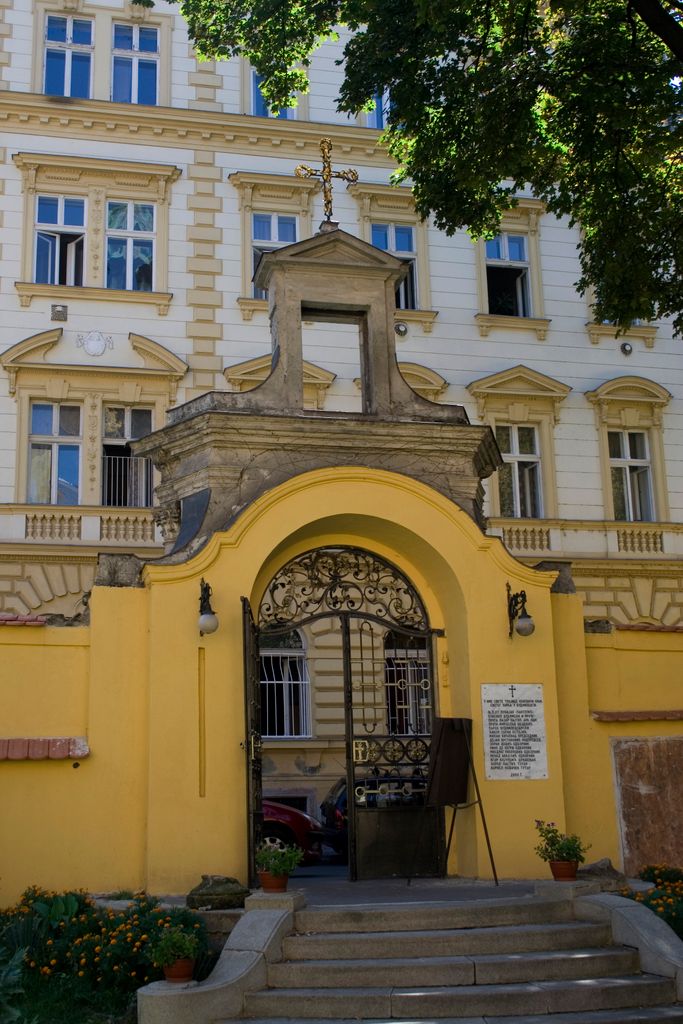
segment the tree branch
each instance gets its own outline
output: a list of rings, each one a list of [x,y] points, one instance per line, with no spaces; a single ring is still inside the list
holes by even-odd
[[[683,26],[656,0],[631,0],[632,7],[652,32],[657,35],[678,59],[683,61]]]

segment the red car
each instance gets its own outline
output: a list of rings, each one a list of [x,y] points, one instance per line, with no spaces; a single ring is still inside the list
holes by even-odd
[[[264,818],[262,832],[262,843],[281,847],[292,845],[300,847],[304,854],[303,864],[316,864],[321,860],[324,829],[320,822],[311,816],[290,806],[264,798],[262,805]]]

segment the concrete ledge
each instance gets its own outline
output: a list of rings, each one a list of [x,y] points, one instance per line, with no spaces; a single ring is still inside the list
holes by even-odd
[[[599,881],[578,880],[572,881],[561,881],[549,880],[535,883],[534,892],[536,896],[548,900],[560,900],[565,899],[574,900],[582,896],[597,894],[601,892],[601,886]]]
[[[245,993],[265,988],[267,981],[267,962],[282,959],[282,937],[293,929],[293,914],[282,910],[246,912],[233,930],[210,977],[200,983],[193,982],[181,985],[158,981],[142,988],[137,993],[138,1024],[201,1024],[211,1024],[212,1021],[242,1016]]]
[[[245,911],[258,910],[285,910],[293,913],[305,907],[306,903],[304,892],[300,890],[289,890],[283,893],[268,893],[258,890],[246,898],[244,903]]]
[[[578,898],[573,902],[576,918],[598,922],[610,921],[614,942],[638,949],[642,971],[675,979],[677,1000],[683,1001],[683,942],[672,929],[647,908],[627,898],[611,894],[598,894]]]

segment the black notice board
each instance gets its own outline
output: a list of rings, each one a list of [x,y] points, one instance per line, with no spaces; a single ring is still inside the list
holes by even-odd
[[[467,802],[472,726],[472,720],[467,718],[444,718],[436,717],[433,724],[426,803],[431,806],[453,806]]]

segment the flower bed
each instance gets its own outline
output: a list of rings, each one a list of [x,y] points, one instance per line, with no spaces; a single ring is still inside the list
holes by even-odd
[[[620,891],[622,895],[647,907],[670,926],[679,937],[683,939],[683,870],[662,865],[651,865],[646,867],[639,873],[639,878],[654,883],[654,888],[644,892],[627,889]]]
[[[161,970],[154,965],[151,949],[163,929],[180,928],[198,937],[199,956],[207,954],[206,928],[196,915],[183,908],[164,908],[154,899],[143,893],[137,895],[127,908],[118,911],[98,905],[83,891],[52,893],[33,887],[25,892],[17,905],[0,913],[0,944],[10,953],[23,949],[23,983],[26,993],[37,993],[47,983],[55,993],[68,991],[69,998],[79,1004],[106,1008],[115,1011],[125,1008],[136,988],[162,976]]]

